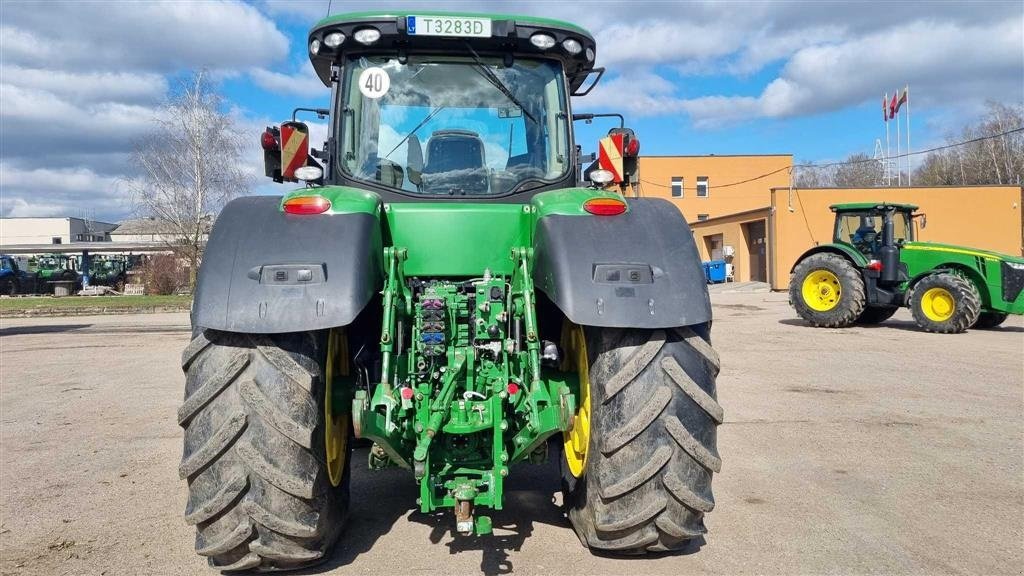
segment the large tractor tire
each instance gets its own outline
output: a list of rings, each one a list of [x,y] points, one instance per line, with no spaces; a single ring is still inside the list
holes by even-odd
[[[574,325],[567,329],[566,368],[579,372],[582,399],[571,430],[565,434],[562,463],[564,501],[573,526],[584,545],[595,551],[630,554],[680,549],[706,532],[703,517],[715,507],[711,486],[712,475],[722,468],[716,445],[716,429],[723,419],[723,410],[716,400],[715,381],[720,366],[718,357],[709,343],[709,325],[663,330],[581,328]]]
[[[870,306],[865,308],[856,321],[857,324],[870,325],[878,324],[887,320],[893,316],[899,308],[890,306],[878,307],[880,306]]]
[[[977,289],[972,282],[956,274],[948,272],[943,272],[928,275],[915,284],[910,295],[910,307],[916,323],[926,331],[941,333],[962,333],[978,321],[981,308],[980,297]]]
[[[223,571],[296,569],[323,561],[340,532],[347,513],[349,496],[348,421],[343,418],[343,433],[333,426],[340,420],[325,407],[325,379],[320,366],[328,365],[327,338],[309,333],[266,336],[228,333],[208,330],[198,332],[181,356],[186,378],[185,400],[178,412],[179,423],[184,427],[184,454],[178,472],[188,482],[189,496],[184,518],[197,529],[195,547],[198,554],[207,557],[210,565]],[[327,458],[331,447],[335,457]]]
[[[835,328],[851,326],[860,318],[866,307],[865,287],[859,271],[847,260],[839,255],[828,253],[820,253],[809,256],[800,262],[795,268],[790,282],[789,293],[790,300],[799,316],[814,326]]]
[[[978,319],[970,328],[977,329],[991,329],[1000,326],[1008,317],[1007,313],[989,311],[980,313]]]

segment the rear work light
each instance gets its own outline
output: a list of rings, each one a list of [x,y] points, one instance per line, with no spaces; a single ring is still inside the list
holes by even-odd
[[[586,201],[583,205],[583,209],[590,214],[603,216],[620,215],[626,211],[626,204],[623,200],[615,198],[594,198]]]
[[[331,208],[331,203],[328,199],[321,196],[298,196],[286,200],[283,205],[284,212],[289,214],[306,215],[320,214],[325,212]]]

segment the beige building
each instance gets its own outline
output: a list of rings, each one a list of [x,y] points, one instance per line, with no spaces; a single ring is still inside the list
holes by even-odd
[[[833,204],[851,202],[882,202],[907,203],[919,206],[919,212],[927,214],[927,227],[917,230],[918,240],[943,242],[1019,255],[1024,249],[1022,234],[1022,187],[1008,186],[818,189],[792,189],[788,187],[768,189],[768,203],[764,207],[691,224],[703,260],[720,259],[725,255],[715,250],[733,253],[726,260],[732,264],[734,278],[738,281],[757,280],[769,282],[773,289],[782,290],[787,288],[792,267],[803,252],[816,245],[831,242],[835,216],[828,207]]]
[[[36,217],[18,217],[14,218],[0,218],[0,245],[53,244],[67,244],[79,242],[102,242],[111,240],[110,233],[118,225],[110,223],[73,217],[40,218]]]
[[[928,226],[917,234],[920,240],[952,243],[1011,254],[1022,254],[1024,246],[1021,204],[1024,197],[1021,186],[791,189],[792,155],[679,156],[640,157],[640,196],[666,198],[679,208],[690,223],[703,260],[725,260],[730,266],[732,278],[737,281],[763,281],[780,290],[787,288],[791,268],[802,253],[813,246],[831,241],[834,218],[829,205],[848,202],[902,202],[918,205],[928,216]]]

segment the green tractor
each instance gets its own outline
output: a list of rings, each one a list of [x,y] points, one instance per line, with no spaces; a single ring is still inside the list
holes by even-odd
[[[899,307],[909,306],[916,323],[928,332],[959,333],[971,328],[985,329],[997,327],[1011,314],[1024,314],[1024,259],[988,251],[937,243],[915,241],[915,219],[919,219],[922,229],[926,224],[925,214],[916,214],[917,206],[906,204],[874,203],[849,203],[830,206],[836,214],[833,243],[813,247],[803,254],[793,268],[789,289],[790,301],[800,316],[816,327],[845,327],[856,323],[877,324],[891,317]]]
[[[421,514],[449,514],[456,538],[486,537],[520,464],[558,459],[566,513],[583,544],[594,551],[629,554],[682,549],[705,534],[703,515],[713,509],[712,475],[720,469],[715,430],[724,418],[714,390],[720,361],[710,344],[711,307],[693,234],[679,211],[663,199],[629,199],[601,187],[614,177],[609,171],[581,169],[586,161],[573,139],[573,120],[591,120],[596,114],[572,116],[569,96],[586,94],[604,70],[594,67],[596,43],[578,26],[538,17],[420,12],[408,14],[362,13],[327,17],[309,35],[309,58],[331,96],[331,108],[310,110],[330,118],[324,147],[308,150],[308,126],[293,119],[262,134],[267,176],[279,181],[306,181],[306,186],[282,197],[245,197],[230,202],[216,220],[202,261],[192,314],[193,338],[181,356],[187,384],[178,419],[185,430],[180,475],[189,486],[185,520],[196,527],[196,551],[221,571],[293,569],[323,561],[344,529],[349,508],[353,439],[370,442],[365,461],[371,469],[402,468],[419,488],[415,504]]]
[[[48,293],[54,293],[56,282],[70,282],[72,291],[81,290],[81,279],[79,273],[75,271],[75,262],[73,258],[66,254],[55,253],[42,255],[36,259],[34,264],[37,275],[37,287]]]
[[[123,256],[95,257],[89,258],[89,281],[90,285],[94,285],[111,287],[118,292],[123,292],[128,279],[129,261],[128,257]]]

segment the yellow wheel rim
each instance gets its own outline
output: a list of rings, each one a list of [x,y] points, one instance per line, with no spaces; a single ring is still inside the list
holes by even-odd
[[[324,402],[325,420],[325,446],[328,475],[332,486],[337,486],[341,483],[344,473],[347,456],[347,450],[349,419],[349,413],[335,413],[333,406],[333,383],[336,375],[345,376],[349,375],[347,338],[345,333],[332,330],[329,335],[325,375],[325,398]]]
[[[820,312],[827,312],[838,306],[842,293],[841,285],[837,276],[829,270],[815,270],[806,276],[802,284],[802,294],[804,302],[813,310]]]
[[[944,288],[938,287],[929,288],[922,296],[921,301],[921,307],[924,314],[929,320],[936,322],[943,322],[952,317],[956,309],[956,304],[953,296],[949,291]]]
[[[579,392],[578,407],[574,416],[572,428],[563,433],[564,452],[569,471],[577,478],[581,476],[586,465],[590,436],[591,408],[589,374],[589,363],[584,333],[581,326],[567,323],[563,329],[562,347],[566,354],[562,370],[577,372],[579,379]]]

